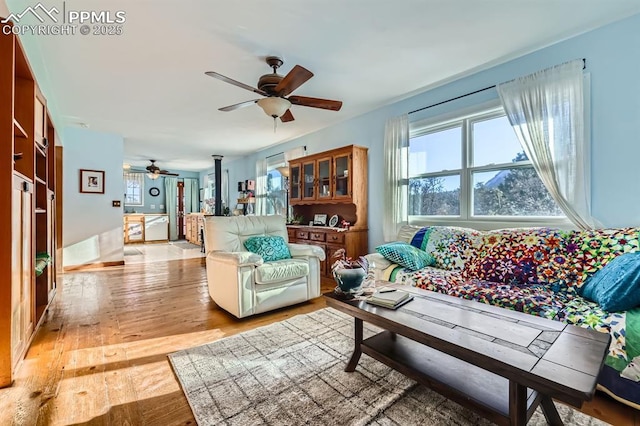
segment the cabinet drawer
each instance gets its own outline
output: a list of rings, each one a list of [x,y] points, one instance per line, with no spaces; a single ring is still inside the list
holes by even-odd
[[[325,241],[325,233],[323,232],[315,232],[315,231],[309,233],[310,239],[314,241]]]
[[[295,240],[296,238],[296,230],[294,229],[287,229],[288,237],[290,241]]]
[[[295,235],[297,239],[309,239],[309,233],[308,231],[298,230]]]
[[[344,237],[345,237],[343,233],[328,233],[326,237],[326,241],[330,243],[343,244],[344,242]]]

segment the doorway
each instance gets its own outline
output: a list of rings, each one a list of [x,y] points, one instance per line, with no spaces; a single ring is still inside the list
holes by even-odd
[[[186,238],[186,232],[185,209],[184,182],[182,181],[178,181],[177,186],[177,215],[178,239],[182,240]]]

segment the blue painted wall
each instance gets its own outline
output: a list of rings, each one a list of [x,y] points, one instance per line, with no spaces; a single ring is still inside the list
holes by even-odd
[[[382,213],[384,202],[382,194],[384,125],[388,118],[524,75],[577,58],[586,58],[587,70],[591,75],[592,192],[592,214],[607,227],[640,226],[640,188],[637,175],[640,152],[640,138],[637,133],[640,119],[640,18],[639,14],[550,46],[532,53],[419,94],[339,124],[228,163],[223,163],[223,168],[229,168],[232,187],[236,181],[255,178],[255,160],[305,144],[310,154],[349,144],[363,145],[369,148],[369,245],[371,249],[383,242],[382,229]],[[498,97],[495,89],[438,106],[410,116],[411,122],[479,104]],[[230,190],[233,199],[235,187]]]
[[[166,195],[164,177],[161,177],[155,180],[151,180],[145,174],[144,186],[143,190],[144,196],[144,206],[133,206],[125,205],[125,212],[148,213],[166,213]],[[178,179],[189,178],[199,180],[199,172],[171,170],[172,173],[179,173]],[[160,193],[158,196],[154,197],[149,194],[149,189],[153,187],[159,188]]]
[[[117,262],[124,260],[124,253],[122,207],[112,207],[112,200],[123,200],[123,178],[122,174],[123,138],[119,135],[72,127],[65,127],[60,134],[64,142],[63,153],[63,180],[64,184],[63,203],[63,257],[64,267],[103,262]],[[80,169],[99,170],[105,172],[104,178],[105,190],[104,194],[88,194],[79,192]]]

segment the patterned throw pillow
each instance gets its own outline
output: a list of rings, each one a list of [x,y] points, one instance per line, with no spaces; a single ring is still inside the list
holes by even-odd
[[[482,233],[472,229],[458,227],[442,226],[431,226],[420,229],[413,237],[410,244],[432,255],[434,259],[433,267],[452,271],[461,271],[464,267],[466,262],[480,243]]]
[[[265,262],[287,259],[292,258],[287,244],[283,238],[279,236],[255,236],[247,239],[244,243],[245,248],[249,251],[257,254],[261,256]]]
[[[616,257],[622,254],[640,251],[640,228],[619,228],[617,229],[600,229],[580,231],[574,232],[571,238],[570,245],[577,247],[579,264],[582,273],[578,280],[577,287],[579,287],[592,275],[602,268],[609,262]]]
[[[392,242],[376,247],[376,251],[382,255],[388,260],[413,271],[421,269],[427,266],[433,265],[435,259],[430,254],[407,243],[403,242]]]

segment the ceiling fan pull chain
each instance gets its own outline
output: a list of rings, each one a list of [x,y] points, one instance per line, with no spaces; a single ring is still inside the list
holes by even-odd
[[[277,123],[277,117],[275,116],[273,117],[274,123],[274,134],[276,133]]]

